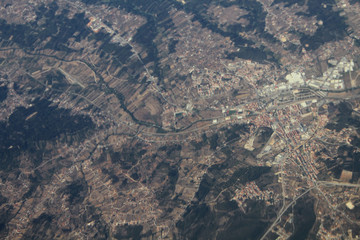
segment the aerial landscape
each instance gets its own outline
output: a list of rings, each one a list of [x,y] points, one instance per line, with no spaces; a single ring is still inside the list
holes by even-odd
[[[360,0],[20,0],[0,0],[0,239],[198,239],[237,240],[360,239]]]

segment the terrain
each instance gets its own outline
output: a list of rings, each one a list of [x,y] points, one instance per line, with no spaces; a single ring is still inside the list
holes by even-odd
[[[358,239],[360,235],[360,153],[360,2],[351,0],[296,0],[219,0],[44,0],[22,1],[0,0],[0,239]]]

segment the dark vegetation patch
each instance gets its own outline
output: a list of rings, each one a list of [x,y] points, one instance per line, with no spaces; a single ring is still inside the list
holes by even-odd
[[[351,0],[348,2],[352,5],[356,3],[360,2],[360,0]]]
[[[168,45],[169,54],[177,52],[176,51],[176,46],[179,41],[177,40],[171,39],[169,44]]]
[[[217,133],[213,134],[209,139],[210,147],[211,150],[216,150],[217,146],[219,145],[218,141],[219,139],[219,135]]]
[[[206,134],[204,132],[202,135],[202,140],[200,141],[191,140],[190,144],[193,146],[195,151],[201,150],[200,149],[208,144],[208,139]]]
[[[51,49],[59,51],[66,51],[68,52],[75,51],[67,46],[69,38],[75,37],[75,41],[79,41],[89,35],[90,31],[86,26],[88,22],[84,13],[78,13],[73,16],[73,18],[69,19],[67,10],[63,10],[59,15],[55,15],[55,13],[59,8],[57,4],[54,2],[47,7],[45,5],[41,5],[36,12],[36,20],[27,24],[9,24],[4,20],[0,18],[0,37],[4,40],[3,45],[12,42],[16,43],[20,47],[33,50],[38,47],[40,43],[48,39],[50,39],[43,48],[46,49]]]
[[[9,205],[3,206],[0,209],[0,237],[1,239],[5,239],[8,233],[8,230],[7,225],[14,215],[14,208],[12,205],[8,204]],[[3,200],[5,200],[4,198]]]
[[[306,49],[312,50],[316,50],[322,45],[328,42],[341,40],[347,35],[346,30],[348,28],[345,17],[339,15],[340,11],[333,11],[332,6],[336,6],[336,2],[333,0],[323,0],[325,1],[311,0],[307,1],[303,0],[276,0],[272,3],[275,4],[282,2],[286,3],[285,7],[291,6],[296,3],[302,7],[307,2],[308,11],[305,13],[301,12],[297,15],[312,16],[316,16],[317,20],[323,20],[323,25],[318,27],[317,31],[312,35],[306,35],[302,33],[298,33],[301,35],[301,44],[304,46],[309,43],[309,47]],[[326,7],[323,6],[326,5]]]
[[[4,101],[7,97],[8,91],[8,87],[6,86],[0,86],[0,103]]]
[[[133,50],[131,46],[127,44],[124,46],[117,44],[111,42],[112,36],[108,33],[107,33],[100,31],[100,32],[93,35],[90,39],[94,38],[96,41],[100,41],[101,43],[99,47],[98,48],[98,53],[103,59],[107,59],[110,57],[117,68],[118,67],[122,67],[129,59],[133,54],[131,50]],[[131,71],[126,67],[124,67],[121,72],[121,74]],[[119,78],[119,73],[118,76]]]
[[[331,172],[334,177],[335,178],[339,179],[341,175],[342,169],[341,163],[338,162],[336,158],[334,160],[333,158],[321,159],[320,157],[319,161],[324,162],[327,168],[327,169],[331,169]]]
[[[160,201],[160,205],[164,205],[170,201],[175,190],[175,188],[178,178],[179,174],[178,171],[178,167],[175,165],[169,165],[171,164],[165,162],[161,162],[152,173],[150,183],[156,183],[161,185],[162,187],[156,191],[156,198]]]
[[[240,33],[245,32],[252,32],[256,31],[259,36],[268,41],[273,42],[277,40],[272,35],[265,31],[265,23],[266,13],[259,2],[255,1],[251,1],[237,0],[229,2],[230,1],[223,1],[193,0],[186,3],[185,8],[186,11],[194,14],[193,20],[201,23],[202,27],[210,29],[212,31],[225,37],[229,37],[234,42],[235,46],[240,48],[240,51],[227,54],[229,58],[239,57],[237,58],[249,59],[258,62],[262,62],[265,60],[277,62],[272,52],[262,47],[258,48],[253,46],[254,42],[245,38],[241,37]],[[212,4],[219,5],[223,7],[230,7],[235,5],[249,12],[248,14],[242,17],[247,19],[249,23],[248,25],[244,27],[239,24],[231,25],[225,30],[220,28],[217,23],[211,20],[207,13],[207,10]]]
[[[83,115],[71,115],[70,110],[59,108],[56,106],[50,106],[51,102],[43,99],[38,99],[32,102],[33,105],[29,108],[19,107],[12,113],[7,122],[1,121],[0,124],[0,156],[1,170],[7,171],[16,168],[18,163],[15,158],[23,151],[30,151],[36,154],[35,142],[36,143],[53,140],[61,136],[68,135],[78,135],[80,139],[86,137],[85,133],[89,130],[95,127],[90,117]],[[41,164],[41,158],[36,160],[36,165]],[[34,115],[30,117],[33,113]]]
[[[65,91],[68,87],[69,89],[69,85],[67,81],[65,76],[59,71],[51,71],[53,72],[49,72],[44,76],[42,77],[44,78],[39,80],[43,80],[45,85],[50,86],[51,86],[51,89],[55,89],[57,91]]]
[[[224,177],[224,173],[227,169],[237,167],[233,165],[235,163],[231,163],[227,164],[223,164],[215,165],[209,168],[208,173],[204,177],[200,184],[199,189],[196,195],[199,201],[203,200],[212,190],[212,194],[216,196],[219,193],[224,189],[237,184],[245,184],[248,182],[253,181],[259,178],[264,174],[269,172],[271,168],[267,167],[251,167],[239,168],[231,175],[227,177]]]
[[[109,152],[111,159],[112,163],[116,164],[120,164],[121,168],[127,170],[137,163],[146,152],[146,150],[142,148],[140,144],[138,144],[138,145],[126,148],[125,148],[120,152],[114,152],[114,151],[110,149]]]
[[[1,194],[1,191],[0,194],[0,206],[7,202],[8,199],[4,196]]]
[[[170,9],[173,4],[180,5],[169,1],[141,0],[118,0],[116,1],[112,0],[107,2],[110,6],[122,8],[126,11],[136,15],[139,15],[145,18],[147,22],[136,31],[138,32],[134,35],[133,40],[138,43],[144,47],[147,53],[147,57],[141,60],[146,64],[150,62],[155,63],[152,67],[153,73],[158,79],[160,84],[164,80],[163,71],[160,66],[160,60],[157,45],[156,47],[155,39],[159,32],[164,32],[174,26],[169,14]],[[93,4],[104,3],[99,1],[93,0],[81,0],[84,2],[89,4]]]
[[[47,214],[43,213],[37,218],[31,221],[29,229],[28,229],[25,233],[22,238],[23,239],[51,239],[54,237],[54,233],[51,229],[52,222],[54,218],[54,216]]]
[[[41,181],[41,177],[35,173],[34,176],[32,175],[29,176],[30,184],[30,186],[27,192],[23,195],[22,199],[25,200],[33,195],[33,194],[36,190],[39,185],[40,185]]]
[[[277,216],[274,207],[265,207],[265,202],[249,200],[246,203],[245,212],[239,209],[236,203],[231,200],[233,193],[233,189],[252,181],[258,181],[260,187],[264,188],[273,182],[270,172],[271,168],[252,166],[247,167],[243,165],[244,160],[249,152],[236,150],[236,155],[234,149],[230,146],[226,146],[221,149],[220,156],[225,159],[222,163],[211,166],[203,177],[198,190],[192,203],[186,210],[182,220],[178,221],[176,225],[179,231],[179,239],[214,239],[214,235],[219,239],[255,239],[259,238],[271,221]],[[228,128],[220,129],[218,138],[231,140],[236,138],[232,137],[232,132],[238,133],[237,138],[249,131],[249,125],[235,125]],[[204,136],[202,140],[211,142],[211,138],[217,138]],[[206,201],[214,201],[211,208]],[[264,129],[264,135],[268,135],[266,129]]]
[[[111,167],[110,169],[106,168],[102,168],[101,170],[103,174],[108,175],[108,176],[111,180],[112,184],[114,184],[118,183],[120,179],[119,178],[114,172],[114,171]]]
[[[230,148],[224,148],[226,160],[225,162],[210,167],[200,183],[199,189],[195,196],[197,197],[187,209],[182,220],[179,221],[176,225],[180,233],[179,239],[214,239],[214,235],[219,239],[256,239],[263,233],[270,222],[276,215],[274,209],[265,207],[265,203],[260,201],[247,201],[246,214],[238,208],[237,204],[231,200],[232,194],[228,193],[232,187],[242,185],[248,182],[260,179],[269,172],[271,168],[267,167],[239,167],[240,161],[235,157]],[[214,209],[209,207],[206,201],[220,195],[222,195],[216,200]],[[265,185],[269,183],[269,179],[263,179],[261,185]],[[205,198],[210,195],[209,199]]]
[[[231,141],[240,139],[240,136],[246,133],[249,133],[249,125],[247,124],[235,124],[228,128],[224,128],[220,130],[223,131],[226,138],[226,142],[230,142]]]
[[[143,227],[142,225],[121,225],[123,226],[119,226],[116,228],[116,232],[114,236],[115,239],[120,240],[130,239],[135,240],[139,240],[143,237],[141,234]]]
[[[269,223],[266,221],[260,220],[263,214],[260,209],[264,209],[265,204],[261,202],[251,202],[247,203],[252,206],[253,211],[248,212],[246,216],[238,207],[235,202],[226,201],[216,205],[217,211],[212,210],[208,205],[204,204],[193,205],[187,208],[182,220],[178,221],[176,225],[179,231],[179,239],[214,239],[214,235],[218,237],[215,239],[247,239],[258,239],[265,230]]]
[[[353,110],[350,105],[350,104],[345,102],[341,102],[341,103],[334,107],[338,110],[338,114],[331,121],[331,122],[326,125],[326,129],[327,128],[331,130],[335,130],[338,132],[344,128],[351,126],[355,127],[357,130],[359,134],[360,132],[360,119],[357,115],[353,114]]]
[[[165,145],[159,148],[159,149],[157,150],[166,152],[166,156],[170,158],[174,158],[175,156],[173,155],[181,151],[182,147],[182,146],[178,144],[173,144],[175,145]]]
[[[351,146],[344,145],[340,147],[339,147],[337,155],[337,161],[341,160],[341,168],[348,171],[355,172],[360,172],[360,154],[355,147]]]
[[[109,229],[108,225],[107,224],[101,216],[101,211],[100,211],[92,205],[87,205],[86,210],[86,211],[81,217],[84,222],[83,224],[89,223],[90,222],[94,222],[93,226],[89,227],[88,225],[87,228],[89,236],[88,234],[89,239],[94,239],[105,240],[110,238]]]
[[[88,187],[85,181],[83,180],[76,180],[65,187],[62,191],[62,193],[68,195],[68,202],[72,205],[74,205],[82,203],[88,191]]]
[[[336,157],[329,158],[324,159],[320,158],[320,160],[324,162],[327,168],[331,170],[333,177],[340,178],[342,170],[345,170],[353,172],[353,176],[352,181],[356,181],[359,177],[360,169],[360,153],[358,153],[356,149],[360,146],[360,139],[355,135],[351,137],[351,145],[344,145],[339,147]],[[359,134],[360,132],[360,119],[357,113],[353,111],[353,110],[350,104],[346,102],[342,102],[337,105],[329,104],[328,107],[330,122],[326,126],[326,128],[337,131],[338,132],[347,127],[354,127]],[[325,148],[317,153],[318,157],[322,153],[329,155],[328,151]]]
[[[294,232],[290,238],[290,240],[303,240],[308,239],[308,236],[315,222],[316,218],[316,216],[314,210],[314,204],[315,200],[312,198],[304,198],[304,197],[297,200],[295,205],[293,215],[294,213],[294,225],[295,227]]]

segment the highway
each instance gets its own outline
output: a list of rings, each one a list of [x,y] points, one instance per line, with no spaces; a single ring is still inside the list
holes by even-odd
[[[277,225],[279,220],[280,220],[283,215],[288,209],[293,204],[299,199],[305,195],[312,190],[316,188],[316,189],[321,185],[339,186],[346,187],[353,187],[360,188],[360,184],[354,184],[348,183],[336,182],[330,181],[332,182],[326,181],[317,181],[317,186],[315,186],[306,190],[306,191],[292,200],[286,207],[282,207],[277,217],[273,223],[260,239],[261,240],[265,239],[265,238],[269,232],[271,232],[273,228]]]
[[[360,188],[360,184],[355,184],[342,182],[326,181],[318,181],[317,183],[320,185],[327,185],[336,186],[351,187]]]
[[[299,199],[315,188],[317,187],[315,186],[313,187],[308,189],[303,193],[292,200],[285,208],[283,207],[280,211],[277,217],[273,223],[264,234],[260,239],[261,240],[265,239],[265,238],[269,232],[271,232],[274,227],[278,224],[278,222],[286,211]]]

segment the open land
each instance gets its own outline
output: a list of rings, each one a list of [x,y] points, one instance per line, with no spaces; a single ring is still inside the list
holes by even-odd
[[[0,239],[359,239],[360,229],[360,2],[353,0],[297,0],[210,1],[200,0],[102,0],[34,0],[0,1]]]

